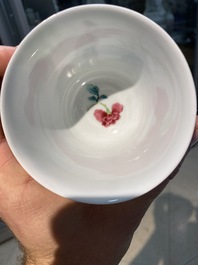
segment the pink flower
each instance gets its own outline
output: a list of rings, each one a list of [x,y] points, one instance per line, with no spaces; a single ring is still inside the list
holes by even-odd
[[[111,124],[115,124],[117,120],[119,120],[121,118],[120,114],[123,110],[123,105],[119,104],[120,103],[116,103],[112,105],[112,111],[109,110],[105,104],[101,104],[106,108],[106,112],[102,110],[97,109],[94,113],[95,118],[105,127],[107,127],[111,125]]]
[[[112,105],[112,112],[118,112],[119,113],[123,111],[123,105],[119,104],[120,103],[116,103]]]
[[[100,122],[104,121],[103,120],[107,115],[107,113],[105,111],[101,110],[97,110],[99,109],[95,110],[94,115],[96,119]]]

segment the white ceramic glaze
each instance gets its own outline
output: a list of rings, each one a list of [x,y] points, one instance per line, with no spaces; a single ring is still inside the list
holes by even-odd
[[[101,204],[114,203],[128,200],[146,193],[160,183],[173,171],[184,155],[190,143],[195,123],[196,111],[195,90],[191,74],[185,59],[177,46],[169,36],[157,25],[145,17],[128,9],[107,5],[88,5],[72,8],[54,15],[42,23],[29,34],[19,46],[10,63],[3,82],[1,102],[2,106],[2,122],[6,137],[13,152],[20,163],[33,178],[48,189],[62,196],[83,202]],[[112,120],[107,124],[103,118]]]

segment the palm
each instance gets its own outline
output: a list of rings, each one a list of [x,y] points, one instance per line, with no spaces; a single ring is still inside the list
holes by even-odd
[[[67,248],[72,257],[76,254],[71,251],[78,249],[82,251],[82,255],[86,254],[93,247],[92,252],[95,253],[96,248],[102,251],[97,253],[100,265],[101,263],[100,258],[103,259],[103,255],[108,254],[109,250],[106,246],[109,245],[113,252],[117,252],[117,256],[114,254],[110,255],[112,260],[107,260],[107,264],[116,264],[117,260],[121,259],[128,247],[133,234],[146,210],[152,201],[167,183],[164,183],[157,189],[146,195],[135,200],[122,204],[107,206],[98,206],[81,204],[58,196],[50,192],[40,185],[29,176],[20,165],[15,158],[9,148],[5,138],[1,138],[0,151],[0,212],[0,216],[4,219],[21,243],[29,249],[35,248],[42,249],[42,253],[46,252],[50,249],[54,249],[54,246]],[[98,241],[93,245],[89,243],[95,241]],[[69,246],[67,240],[68,236],[70,239]],[[92,264],[92,261],[87,263],[84,264]],[[74,233],[75,237],[70,238]],[[57,258],[57,264],[59,264],[58,257]]]
[[[59,208],[66,204],[66,200],[48,191],[31,178],[24,170],[17,161],[10,150],[7,143],[3,137],[0,143],[0,184],[1,182],[0,191],[0,215],[6,222],[18,238],[21,239],[22,243],[26,244],[25,239],[23,232],[32,231],[37,231],[37,238],[38,242],[42,240],[49,240],[45,237],[49,234],[43,234],[43,227],[40,223],[45,222],[45,226],[50,229],[49,224],[50,215],[55,215]],[[42,235],[42,239],[38,237],[40,235]],[[25,230],[21,230],[22,227]]]

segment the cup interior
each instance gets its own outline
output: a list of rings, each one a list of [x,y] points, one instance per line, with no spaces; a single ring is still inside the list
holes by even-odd
[[[113,203],[127,200],[141,195],[158,185],[171,173],[180,161],[188,147],[191,139],[194,126],[196,113],[195,90],[191,74],[187,64],[180,50],[169,36],[158,26],[148,19],[133,11],[118,7],[106,5],[88,5],[69,9],[51,17],[42,23],[29,34],[19,46],[9,65],[3,84],[2,95],[2,122],[7,139],[16,157],[30,175],[47,188],[60,195],[83,202],[96,203]]]

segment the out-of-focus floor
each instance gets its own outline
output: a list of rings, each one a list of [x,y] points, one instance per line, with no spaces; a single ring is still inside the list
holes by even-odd
[[[194,147],[186,159],[178,175],[174,178],[163,192],[154,202],[145,216],[139,228],[136,233],[129,250],[119,265],[198,265],[198,147]]]
[[[178,175],[172,180],[168,186],[154,202],[146,214],[142,222],[133,239],[131,246],[119,265],[198,265],[198,147],[195,147],[187,157]],[[0,223],[0,265],[12,265],[21,264],[17,261],[18,251],[18,245],[16,241],[12,236],[7,228]]]

